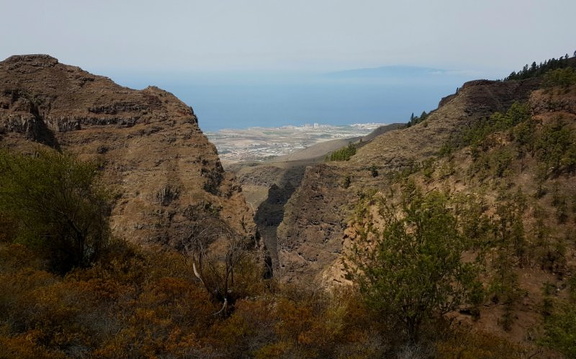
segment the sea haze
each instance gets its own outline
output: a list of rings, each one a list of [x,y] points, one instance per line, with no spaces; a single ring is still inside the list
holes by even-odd
[[[465,81],[477,78],[478,74],[466,73],[419,67],[399,66],[389,66],[377,68],[341,71],[328,73],[249,72],[165,73],[121,73],[109,75],[122,85],[138,89],[154,85],[171,92],[193,108],[199,119],[200,128],[207,133],[225,129],[245,129],[255,127],[301,126],[307,124],[319,123],[331,125],[348,125],[358,123],[384,123],[407,122],[411,115],[434,109],[442,97],[452,93]]]

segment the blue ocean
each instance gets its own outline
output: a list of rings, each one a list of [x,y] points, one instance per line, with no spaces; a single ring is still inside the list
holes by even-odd
[[[254,127],[265,127],[298,126],[315,123],[331,125],[344,125],[360,123],[384,123],[407,122],[412,114],[419,115],[423,111],[430,111],[436,108],[441,98],[453,93],[466,81],[476,79],[473,75],[433,69],[393,66],[383,68],[324,73],[269,73],[261,72],[229,73],[193,73],[135,74],[125,73],[109,76],[115,81],[125,86],[138,89],[153,85],[169,91],[193,108],[199,119],[200,128],[205,132],[213,132],[223,129],[244,129]]]

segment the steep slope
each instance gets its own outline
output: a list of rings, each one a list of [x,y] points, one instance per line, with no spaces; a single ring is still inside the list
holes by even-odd
[[[346,146],[350,143],[356,143],[356,147],[361,147],[369,143],[378,136],[384,133],[405,127],[405,124],[391,124],[378,128],[368,135],[361,137],[323,142],[285,156],[280,156],[261,163],[241,163],[229,166],[228,169],[235,172],[241,185],[247,200],[251,207],[255,209],[256,215],[255,219],[258,229],[269,252],[272,260],[272,265],[275,271],[279,271],[277,243],[277,229],[284,217],[285,206],[297,187],[301,185],[307,166],[322,164],[330,153]],[[325,263],[328,259],[322,259],[319,263]],[[317,220],[322,221],[323,217]]]
[[[0,63],[0,146],[25,151],[32,151],[41,144],[73,153],[81,157],[101,164],[104,179],[116,196],[111,219],[112,230],[116,236],[141,244],[166,244],[181,249],[188,246],[191,239],[208,230],[213,238],[223,237],[255,238],[255,231],[252,216],[233,177],[223,170],[215,148],[202,133],[192,109],[167,92],[154,87],[138,91],[119,86],[107,78],[90,74],[77,67],[60,64],[57,59],[44,55],[12,56]]]
[[[505,82],[480,80],[467,83],[455,94],[442,99],[437,110],[432,113],[425,122],[409,128],[396,130],[382,134],[363,147],[347,162],[334,162],[308,169],[299,188],[287,204],[284,219],[278,230],[278,254],[283,279],[287,281],[303,279],[321,281],[327,270],[339,262],[346,237],[346,224],[353,208],[353,204],[359,199],[358,193],[369,188],[385,188],[387,184],[385,174],[407,170],[439,152],[443,145],[451,136],[478,121],[485,119],[495,112],[505,110],[516,101],[526,100],[532,91],[538,87],[539,80],[530,80],[519,82]],[[382,175],[374,178],[372,168]]]
[[[375,164],[379,167],[395,169],[401,166],[407,166],[428,156],[434,155],[451,135],[471,125],[477,121],[487,118],[496,111],[504,111],[514,102],[526,100],[532,91],[538,87],[539,80],[534,79],[521,82],[506,82],[482,80],[472,81],[464,84],[457,93],[446,97],[440,101],[438,109],[430,114],[424,125],[411,127],[387,136],[379,136],[368,146],[360,151],[359,155],[350,160],[351,165]]]
[[[399,201],[405,192],[407,183],[415,185],[424,192],[440,191],[455,201],[454,208],[474,207],[460,217],[476,228],[469,235],[480,243],[475,252],[462,253],[466,261],[478,256],[484,258],[482,279],[485,296],[480,307],[451,314],[454,320],[515,341],[533,343],[540,336],[547,317],[562,318],[576,290],[576,249],[574,238],[576,227],[576,97],[576,71],[572,70],[523,80],[505,81],[475,81],[464,85],[457,93],[442,100],[438,109],[422,122],[414,126],[381,135],[362,148],[347,162],[333,162],[307,168],[302,182],[284,208],[284,218],[278,229],[278,256],[281,279],[287,282],[302,282],[329,287],[349,281],[341,261],[356,243],[370,243],[364,236],[367,228],[383,228],[383,215],[378,203]]]

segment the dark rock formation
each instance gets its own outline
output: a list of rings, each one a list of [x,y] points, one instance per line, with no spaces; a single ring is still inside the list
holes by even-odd
[[[341,184],[341,175],[337,168],[323,164],[307,167],[303,181],[298,189],[290,199],[285,207],[283,220],[278,229],[278,242],[279,274],[282,280],[303,283],[310,283],[319,281],[318,275],[340,257],[342,250],[342,233],[346,227],[347,219],[346,213],[348,196],[345,189]]]

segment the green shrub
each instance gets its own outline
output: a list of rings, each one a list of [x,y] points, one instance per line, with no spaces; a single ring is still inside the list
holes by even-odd
[[[544,77],[544,87],[550,88],[551,87],[557,87],[567,88],[572,85],[576,84],[576,69],[570,67],[552,70],[546,73]]]
[[[95,165],[82,162],[69,155],[42,149],[33,155],[18,155],[6,152],[0,152],[0,213],[11,219],[14,232],[14,240],[38,249],[46,258],[52,271],[63,274],[76,267],[87,267],[99,256],[103,248],[107,245],[109,234],[107,217],[109,210],[105,194],[97,184],[97,170]]]
[[[516,126],[530,119],[530,109],[527,104],[515,103],[504,113],[497,112],[488,118],[476,121],[466,129],[456,135],[452,136],[444,146],[441,152],[443,154],[447,154],[454,150],[470,146],[477,149],[484,147],[489,147],[489,143],[486,142],[489,135],[507,130]]]
[[[348,161],[352,156],[356,154],[356,146],[352,143],[349,144],[349,145],[333,152],[328,156],[328,161]]]
[[[576,137],[572,129],[560,117],[552,123],[544,125],[541,132],[536,140],[534,147],[535,156],[545,166],[543,175],[546,177],[552,175],[558,175],[564,172],[574,172],[576,169]]]
[[[544,337],[541,341],[543,345],[561,352],[568,358],[576,358],[576,307],[572,304],[565,304],[558,307],[546,320],[544,330],[545,330]]]
[[[365,237],[372,245],[362,243],[355,246],[347,264],[349,276],[357,282],[368,306],[374,310],[382,317],[388,318],[405,331],[410,342],[418,342],[421,327],[435,315],[445,313],[468,301],[469,297],[481,288],[477,283],[474,264],[461,262],[461,255],[468,245],[458,224],[458,218],[449,207],[446,196],[438,192],[423,193],[417,188],[408,188],[400,206],[390,205],[386,199],[381,199],[377,202],[378,210],[385,223],[385,228],[381,231],[369,226],[372,238]]]

